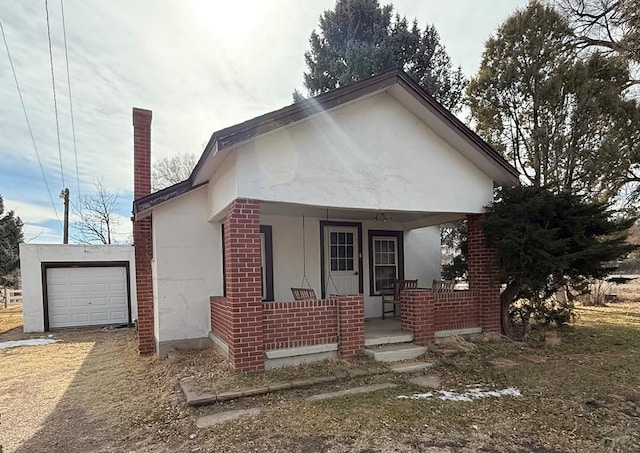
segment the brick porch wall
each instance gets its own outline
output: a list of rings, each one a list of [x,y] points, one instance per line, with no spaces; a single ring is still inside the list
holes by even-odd
[[[228,359],[236,370],[248,372],[264,370],[264,350],[332,343],[339,339],[340,355],[346,359],[364,352],[364,298],[363,294],[344,296],[333,296],[328,300],[263,303],[262,298],[259,202],[247,199],[236,199],[231,205],[224,221],[224,244],[226,297],[210,297],[210,316],[212,333],[228,345]]]
[[[480,324],[484,332],[501,332],[500,309],[500,285],[496,250],[486,245],[485,238],[480,225],[483,215],[467,215],[468,233],[468,248],[467,255],[469,290],[479,292],[479,304]]]
[[[476,291],[455,291],[450,293],[433,294],[433,299],[435,322],[435,331],[450,330],[478,327],[481,326],[480,313],[480,294]]]
[[[477,327],[481,327],[481,294],[476,291],[455,291],[451,293],[434,293],[429,289],[404,290],[401,294],[402,305],[401,312],[401,327],[403,331],[408,331],[414,333],[414,341],[421,343],[434,341],[436,332],[446,330],[452,330]]]
[[[264,349],[269,350],[301,347],[324,344],[337,343],[338,337],[337,300],[305,300],[303,301],[277,302],[263,303],[263,333]]]
[[[138,349],[141,354],[151,354],[155,351],[154,338],[154,317],[152,271],[151,263],[153,251],[152,247],[152,220],[151,216],[133,221],[133,237],[135,257],[137,305],[138,319]],[[150,160],[150,133],[152,112],[148,110],[133,108],[134,145],[134,199],[140,198],[151,193]]]
[[[402,302],[401,307],[401,330],[413,333],[415,342],[422,343],[433,341],[435,329],[434,302],[434,296],[431,290],[419,289],[406,290],[401,292],[400,297]]]
[[[264,369],[262,315],[262,299],[260,233],[259,229],[260,221],[259,203],[255,200],[237,199],[232,202],[224,222],[224,245],[226,298],[230,320],[226,321],[228,334],[229,359],[236,370],[243,371],[259,371]]]
[[[211,329],[212,333],[223,341],[228,345],[230,341],[232,333],[232,314],[229,302],[225,297],[215,296],[210,297],[210,311]]]
[[[354,295],[331,295],[331,299],[337,301],[338,309],[339,352],[342,358],[348,359],[364,353],[364,294],[356,294]]]

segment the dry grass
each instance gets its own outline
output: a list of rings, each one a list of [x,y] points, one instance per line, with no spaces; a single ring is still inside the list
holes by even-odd
[[[22,305],[21,304],[17,305],[10,305],[6,308],[4,308],[4,305],[0,305],[0,334],[5,333],[13,329],[16,329],[22,326],[23,321],[22,312]]]
[[[0,441],[8,451],[67,451],[72,452],[117,450],[125,437],[135,440],[138,429],[156,421],[165,419],[165,403],[171,400],[173,379],[176,371],[159,359],[139,357],[135,349],[135,331],[95,329],[59,332],[53,335],[60,343],[35,347],[20,347],[0,351],[3,368],[3,377],[0,381],[0,411],[2,415],[2,433]]]
[[[361,357],[350,361],[335,359],[317,363],[304,364],[296,367],[274,370],[263,373],[240,373],[234,372],[229,364],[216,349],[200,350],[183,349],[170,353],[169,360],[180,372],[180,377],[196,377],[196,390],[202,392],[211,392],[215,393],[266,386],[266,385],[306,379],[322,376],[331,376],[344,377],[355,370],[364,370],[374,373],[381,373],[388,372],[389,368],[385,365],[365,357]]]
[[[634,280],[626,284],[620,285],[611,284],[609,288],[609,293],[617,296],[620,301],[632,302],[633,301],[640,301],[640,275],[636,275]]]
[[[398,400],[397,396],[423,390],[394,377],[399,387],[378,392],[313,403],[305,401],[303,397],[321,389],[272,394],[203,408],[187,408],[175,384],[180,376],[199,374],[222,389],[341,371],[344,367],[367,366],[366,361],[356,365],[337,362],[257,375],[234,375],[214,352],[183,351],[169,360],[138,357],[135,348],[135,332],[128,329],[112,331],[102,330],[67,331],[54,334],[62,342],[46,346],[19,348],[0,351],[3,369],[0,384],[0,442],[8,452],[154,452],[199,451],[242,452],[251,451],[376,452],[380,451],[446,453],[496,452],[587,453],[640,451],[636,440],[640,438],[640,293],[637,301],[627,301],[604,307],[578,307],[578,323],[556,333],[559,342],[547,340],[555,336],[547,331],[537,330],[526,343],[479,341],[476,349],[450,357],[429,356],[436,366],[427,372],[440,375],[445,389],[462,390],[473,383],[492,388],[518,387],[524,396],[461,402],[433,400]],[[262,406],[263,414],[197,432],[193,422],[200,415],[229,409]],[[390,378],[385,376],[321,387],[327,390]],[[513,367],[495,367],[491,361],[514,361]]]

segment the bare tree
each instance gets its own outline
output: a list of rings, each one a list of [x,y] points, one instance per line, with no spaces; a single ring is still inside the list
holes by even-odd
[[[633,63],[640,64],[640,0],[556,0],[557,5],[567,18],[572,29],[577,39],[579,47],[588,48],[594,48],[602,52],[620,56]],[[634,79],[633,83],[639,83],[640,81]]]
[[[188,179],[197,162],[197,158],[194,154],[184,153],[168,158],[163,158],[153,163],[152,170],[152,187],[155,192]]]
[[[82,197],[79,201],[79,205],[75,207],[75,214],[77,219],[74,226],[78,232],[78,236],[74,238],[82,243],[93,243],[112,244],[115,230],[119,224],[116,212],[118,207],[119,190],[114,192],[104,186],[102,178],[94,180],[95,193]]]

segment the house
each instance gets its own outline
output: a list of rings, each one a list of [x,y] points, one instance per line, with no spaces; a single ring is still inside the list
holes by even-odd
[[[403,71],[391,71],[286,107],[214,133],[187,181],[150,194],[150,111],[134,108],[134,232],[139,340],[139,352],[164,354],[174,346],[204,347],[213,343],[226,353],[236,370],[261,370],[272,361],[295,353],[320,358],[337,354],[347,358],[363,351],[365,318],[381,317],[381,290],[391,286],[394,278],[419,279],[419,286],[429,287],[440,274],[440,224],[467,217],[469,221],[469,290],[439,295],[425,288],[404,292],[401,314],[402,329],[412,332],[416,341],[432,341],[436,332],[456,332],[462,329],[500,331],[499,285],[495,278],[495,252],[486,248],[478,223],[486,205],[492,201],[494,186],[517,183],[518,173],[501,156],[425,92]],[[319,300],[293,301],[291,287],[309,286],[314,289]]]

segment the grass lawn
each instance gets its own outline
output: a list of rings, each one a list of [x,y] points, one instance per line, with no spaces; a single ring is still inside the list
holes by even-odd
[[[0,334],[3,334],[13,329],[16,329],[22,326],[23,321],[22,310],[22,304],[17,304],[15,305],[10,305],[6,308],[2,305],[0,305]]]
[[[187,408],[176,384],[179,377],[197,374],[215,379],[236,379],[232,385],[259,383],[272,378],[262,375],[231,377],[215,354],[184,351],[168,361],[136,355],[135,332],[129,329],[111,331],[102,329],[58,332],[53,337],[61,341],[51,345],[0,350],[2,369],[0,383],[0,442],[8,452],[85,452],[89,451],[150,452],[233,452],[256,451],[335,452],[408,452],[451,453],[484,452],[640,452],[640,297],[603,307],[578,307],[578,321],[572,326],[556,332],[536,331],[526,343],[500,342],[476,343],[477,351],[445,357],[431,353],[426,359],[435,363],[426,373],[440,376],[443,390],[463,391],[476,383],[487,389],[518,388],[523,397],[486,398],[467,402],[397,399],[401,396],[426,391],[406,382],[407,376],[383,375],[309,389],[278,393],[200,408]],[[395,389],[316,402],[305,402],[306,395],[373,382],[390,381],[400,384]],[[197,416],[225,410],[249,407],[263,407],[261,415],[198,431],[194,423]],[[317,366],[300,371],[300,375],[323,372]],[[274,377],[295,377],[296,372],[289,370]],[[0,333],[5,329],[3,311],[0,307]],[[330,369],[343,369],[346,364],[330,364]]]

